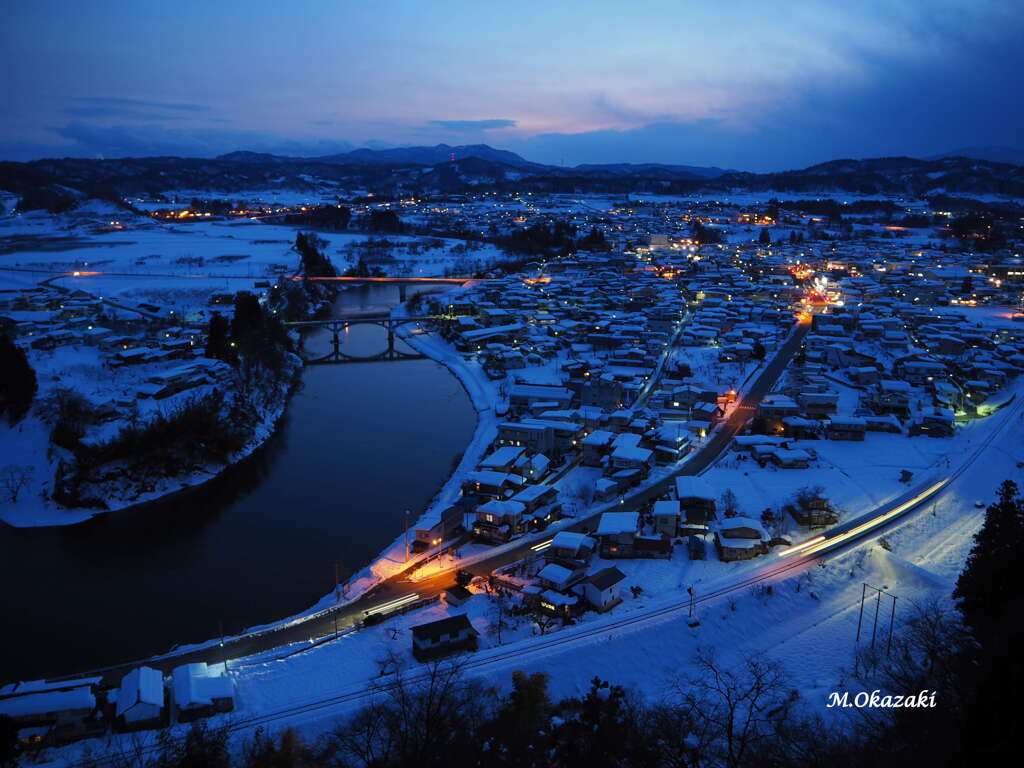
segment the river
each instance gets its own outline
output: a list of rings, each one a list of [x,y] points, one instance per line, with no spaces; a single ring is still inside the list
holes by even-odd
[[[420,514],[454,467],[475,430],[475,413],[460,383],[442,366],[428,359],[406,361],[308,366],[276,434],[251,458],[195,492],[142,509],[107,513],[75,526],[18,530],[0,525],[0,578],[3,584],[4,653],[0,655],[0,682],[69,673],[142,657],[216,636],[221,625],[227,634],[303,611],[333,589],[336,563],[342,579],[366,565],[402,531],[405,509]],[[339,297],[336,313],[391,307],[399,300],[394,286],[352,288]],[[342,343],[354,354],[371,354],[386,347],[383,328],[355,325]]]

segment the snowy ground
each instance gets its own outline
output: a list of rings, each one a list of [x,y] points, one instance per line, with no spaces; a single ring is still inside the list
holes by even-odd
[[[56,215],[40,212],[0,217],[0,288],[26,288],[58,272],[82,272],[81,276],[60,278],[60,284],[112,299],[150,302],[193,323],[201,320],[211,294],[259,289],[279,276],[295,274],[298,258],[293,246],[299,227],[272,225],[249,219],[211,220],[167,223],[136,215],[100,201],[91,201],[69,213]],[[388,275],[431,277],[480,269],[501,258],[501,252],[494,246],[451,239],[331,232],[317,234],[326,242],[325,251],[340,273],[362,258]],[[105,232],[114,221],[124,229]]]
[[[553,697],[583,694],[594,675],[633,687],[654,700],[667,694],[671,681],[687,675],[689,662],[698,646],[713,645],[727,666],[760,651],[781,662],[808,709],[826,716],[825,702],[831,691],[858,690],[850,678],[862,583],[883,588],[899,598],[897,620],[931,600],[947,600],[985,512],[972,504],[982,488],[987,501],[1004,478],[1021,480],[1024,447],[1016,437],[1022,426],[1020,407],[993,417],[989,429],[1007,424],[1000,434],[931,504],[913,512],[873,540],[772,581],[772,591],[744,589],[696,608],[700,626],[689,626],[686,603],[677,595],[654,595],[653,589],[635,600],[629,598],[610,613],[540,638],[524,618],[518,628],[504,631],[500,648],[490,628],[495,614],[486,595],[477,595],[456,611],[439,604],[280,660],[283,650],[230,663],[238,694],[238,711],[223,721],[275,716],[273,727],[297,726],[313,736],[364,702],[367,686],[380,675],[380,662],[392,652],[410,662],[410,626],[464,611],[481,633],[481,650],[468,658],[468,673],[506,687],[512,670],[550,673]],[[629,579],[670,589],[716,564],[687,564],[673,559],[658,579],[650,572],[657,564],[640,563]],[[698,593],[732,581],[758,567],[757,563],[734,563],[719,578],[706,578]],[[104,749],[105,745],[97,742],[76,745],[63,752],[67,757],[86,748]],[[325,705],[312,711],[303,706],[318,701]],[[883,534],[891,552],[876,544]],[[871,642],[866,629],[861,643]]]

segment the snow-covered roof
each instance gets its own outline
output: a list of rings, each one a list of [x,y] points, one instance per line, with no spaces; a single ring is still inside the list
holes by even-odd
[[[157,670],[149,667],[140,667],[132,670],[122,678],[117,700],[116,715],[121,716],[137,703],[149,704],[162,707],[164,699],[163,690],[163,674]]]
[[[525,510],[525,505],[519,501],[507,500],[491,500],[477,507],[477,511],[498,516],[522,514]]]
[[[708,481],[703,478],[695,476],[682,476],[676,478],[676,484],[677,498],[682,499],[696,498],[700,499],[713,500],[715,499],[714,491]]]
[[[596,533],[598,535],[612,535],[620,533],[635,533],[638,527],[639,514],[636,512],[606,512],[601,515]]]
[[[6,715],[14,718],[77,710],[91,710],[95,708],[95,698],[90,687],[80,687],[69,690],[53,690],[14,696],[0,700],[0,715]]]
[[[676,500],[658,500],[653,506],[653,513],[655,516],[664,515],[679,515],[680,511],[680,503]]]
[[[516,494],[509,503],[517,503],[515,502],[529,503],[543,497],[546,494],[555,489],[553,486],[545,485],[536,485],[532,486],[528,486]]]
[[[572,571],[556,563],[548,563],[537,575],[538,578],[556,584],[562,584],[572,577]]]
[[[759,533],[761,537],[767,539],[767,534],[759,521],[752,518],[740,516],[730,518],[726,518],[718,523],[719,530],[726,531],[741,528],[749,528]]]
[[[525,451],[525,448],[514,446],[504,446],[497,449],[481,461],[479,466],[488,468],[495,467],[501,467],[511,463]]]
[[[625,579],[625,575],[617,567],[609,567],[593,574],[587,579],[587,583],[591,584],[597,590],[602,591],[611,587]]]
[[[210,706],[214,699],[233,698],[233,688],[231,679],[222,675],[213,675],[204,661],[180,666],[174,669],[172,675],[175,702],[179,708]]]
[[[585,546],[593,549],[595,545],[594,540],[589,536],[583,533],[570,531],[559,531],[554,537],[551,544],[552,548],[570,549],[578,552],[581,547]]]

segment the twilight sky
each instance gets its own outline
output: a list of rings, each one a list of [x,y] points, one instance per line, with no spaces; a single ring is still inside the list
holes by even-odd
[[[560,1],[508,0],[178,0],[172,3],[36,0],[7,6],[0,29],[0,69],[5,87],[0,130],[0,158],[21,160],[47,156],[211,155],[241,149],[300,155],[327,154],[360,146],[487,143],[544,163],[659,162],[764,170],[799,167],[834,158],[891,155],[926,156],[970,146],[1024,145],[1024,17],[1019,0],[781,0],[774,2],[683,0]]]

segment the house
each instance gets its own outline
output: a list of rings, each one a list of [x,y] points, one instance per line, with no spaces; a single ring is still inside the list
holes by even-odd
[[[525,451],[526,448],[509,445],[500,447],[482,460],[477,469],[508,473],[516,469],[516,462]]]
[[[738,516],[721,521],[715,534],[715,543],[719,559],[725,562],[750,559],[766,553],[768,549],[767,541],[769,537],[759,522],[751,518]]]
[[[925,435],[933,437],[951,437],[955,430],[955,415],[951,409],[935,407],[929,408],[922,412],[920,421],[912,425],[908,431],[909,436]]]
[[[445,604],[451,607],[459,607],[465,603],[473,594],[463,586],[456,585],[443,590],[441,597]]]
[[[469,498],[481,498],[502,499],[523,485],[523,478],[517,475],[483,470],[478,470],[468,474],[467,478],[463,483],[461,488],[463,496]]]
[[[867,423],[864,418],[850,417],[834,417],[825,423],[825,431],[826,437],[830,440],[864,441],[867,429]]]
[[[630,433],[623,433],[618,436],[613,443],[610,463],[612,468],[616,470],[639,470],[645,474],[655,465],[654,451],[639,446],[641,435]]]
[[[769,456],[773,463],[778,467],[788,469],[807,468],[810,466],[811,456],[808,452],[802,449],[791,449],[777,448],[772,450]]]
[[[553,403],[553,407],[566,408],[571,405],[574,395],[572,390],[560,386],[536,384],[525,384],[519,383],[511,386],[509,390],[509,398],[510,406],[514,408],[525,408],[537,402],[546,402]]]
[[[13,694],[0,697],[0,716],[10,717],[16,729],[38,728],[46,729],[48,735],[58,742],[64,742],[85,736],[96,730],[95,719],[97,703],[94,687],[96,679],[91,679],[87,685],[60,684],[60,688],[45,683],[35,684],[16,684]]]
[[[600,517],[597,528],[593,535],[599,540],[601,556],[616,556],[622,549],[631,548],[639,526],[639,516],[637,512],[605,512]]]
[[[551,615],[566,617],[578,612],[579,600],[577,596],[550,589],[540,591],[536,598],[536,603],[540,610]]]
[[[611,445],[616,438],[615,434],[606,430],[594,430],[580,441],[582,449],[581,463],[587,466],[600,466],[604,457],[609,453]]]
[[[505,422],[498,425],[497,443],[502,446],[524,446],[532,452],[553,455],[555,447],[554,429],[546,423],[540,422]]]
[[[510,498],[510,502],[523,504],[524,509],[524,513],[531,515],[538,509],[555,501],[558,495],[558,490],[556,487],[547,485],[534,485],[527,486]]]
[[[546,564],[537,574],[536,579],[542,587],[562,592],[568,589],[584,577],[586,569],[586,565],[573,561],[553,561]]]
[[[677,500],[659,500],[654,503],[652,511],[654,530],[670,537],[675,537],[678,532],[680,517],[680,502]]]
[[[811,418],[823,418],[835,413],[838,406],[838,394],[834,392],[803,392],[798,395],[797,400],[804,414]]]
[[[705,479],[694,476],[682,476],[676,478],[676,493],[682,512],[685,516],[686,521],[692,523],[704,523],[710,519],[714,519],[716,514],[716,504],[714,491]]]
[[[514,534],[522,532],[525,507],[521,502],[508,500],[497,500],[493,499],[479,506],[476,511],[477,518],[472,527],[473,537],[491,543],[502,543],[510,539]]]
[[[591,575],[577,586],[577,590],[583,597],[589,605],[599,612],[606,612],[622,601],[621,586],[626,577],[617,567],[608,567]]]
[[[165,700],[163,673],[150,667],[143,666],[133,669],[122,678],[116,702],[115,716],[125,730],[156,728],[161,726]]]
[[[544,555],[556,559],[564,559],[582,562],[588,562],[597,544],[593,538],[583,533],[568,531],[559,531],[553,538],[551,544]]]
[[[412,627],[412,652],[417,661],[424,661],[462,651],[476,651],[478,633],[465,614],[459,614],[436,621]]]
[[[203,662],[197,662],[176,667],[172,673],[172,684],[178,722],[187,722],[218,713],[229,712],[234,709],[234,693],[232,680],[224,674],[214,674],[214,668]],[[221,667],[223,673],[223,665],[213,665]]]
[[[451,538],[462,525],[466,508],[460,503],[449,507],[442,511],[440,520],[429,528],[416,528],[412,545],[413,552],[422,552],[440,544],[445,540]]]

